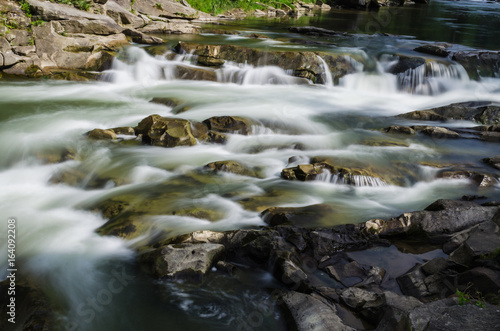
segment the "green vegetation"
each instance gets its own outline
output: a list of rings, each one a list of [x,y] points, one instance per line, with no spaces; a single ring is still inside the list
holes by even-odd
[[[71,5],[79,9],[87,11],[89,10],[92,4],[92,2],[91,1],[83,0],[51,0],[49,1],[54,2]]]
[[[31,13],[31,9],[29,3],[25,1],[21,1],[20,3],[20,7],[21,9],[25,14],[28,18],[31,18],[32,14]]]
[[[162,6],[163,5],[159,3],[155,3],[156,8],[160,10],[163,10]]]
[[[485,301],[482,297],[480,292],[476,292],[475,296],[469,293],[468,292],[468,287],[467,289],[463,291],[463,292],[457,289],[456,293],[459,299],[459,305],[463,305],[468,304],[473,300],[475,305],[481,308],[486,308]]]
[[[255,3],[254,1],[242,0],[224,1],[226,0],[187,0],[188,3],[194,8],[201,11],[213,14],[219,14],[225,12],[234,8],[238,8],[242,9],[246,11],[252,11],[258,9],[262,10],[267,8],[267,6],[271,6],[278,9],[289,7],[293,8],[292,2],[293,3],[297,1],[293,0],[261,0],[257,2],[259,2],[265,5],[265,6],[260,5]],[[303,2],[308,3],[313,3],[317,1],[313,0],[303,0]]]
[[[33,26],[42,26],[47,22],[45,21],[40,19],[38,20],[32,21],[31,24]]]

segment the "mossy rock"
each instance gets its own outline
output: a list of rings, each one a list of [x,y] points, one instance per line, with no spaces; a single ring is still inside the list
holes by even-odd
[[[232,116],[216,116],[205,120],[203,122],[208,128],[210,130],[221,133],[235,133],[245,135],[249,135],[252,131],[252,122],[248,119],[240,117]]]
[[[192,146],[197,144],[196,138],[193,135],[191,129],[191,123],[187,120],[175,118],[168,118],[157,115],[150,115],[144,119],[134,128],[137,135],[142,134],[143,143],[154,145],[152,146],[170,147],[183,146]]]
[[[205,166],[204,165],[204,169],[210,170],[214,172],[227,172],[236,174],[244,176],[257,177],[256,171],[253,169],[251,169],[236,161],[229,160],[227,161],[219,161],[210,163]]]

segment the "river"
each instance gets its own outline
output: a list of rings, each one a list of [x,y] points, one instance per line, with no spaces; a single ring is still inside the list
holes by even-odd
[[[202,328],[217,330],[236,330],[241,321],[268,299],[267,287],[280,287],[270,274],[249,269],[234,278],[214,272],[202,286],[163,280],[153,282],[136,266],[134,246],[161,230],[181,234],[201,229],[224,230],[265,225],[258,213],[270,206],[303,206],[322,203],[331,206],[335,212],[309,226],[330,226],[396,216],[403,212],[422,209],[438,198],[459,198],[465,195],[484,195],[493,200],[500,199],[500,186],[477,188],[464,179],[437,179],[436,170],[425,163],[464,164],[478,170],[491,171],[480,159],[498,154],[498,145],[474,139],[436,139],[419,136],[389,137],[378,130],[393,124],[415,125],[422,123],[393,117],[406,112],[468,101],[500,101],[500,78],[471,80],[458,64],[425,81],[417,77],[406,89],[401,87],[395,76],[385,71],[395,53],[414,54],[412,49],[428,41],[452,42],[457,49],[481,48],[498,50],[500,16],[498,3],[433,1],[427,7],[383,8],[379,13],[343,11],[286,21],[254,19],[230,23],[219,28],[240,33],[223,35],[208,32],[199,36],[165,37],[171,44],[179,40],[209,43],[229,43],[273,50],[317,50],[329,52],[345,51],[362,56],[375,64],[370,72],[360,70],[335,82],[325,73],[326,85],[300,85],[282,69],[229,65],[219,71],[219,82],[169,80],[169,73],[177,62],[149,55],[146,47],[129,47],[125,62],[117,60],[102,82],[86,82],[1,80],[0,88],[0,219],[17,219],[17,255],[18,273],[31,280],[47,294],[57,311],[61,324],[75,330],[198,330]],[[229,115],[247,117],[255,121],[251,135],[231,135],[227,144],[200,144],[190,147],[164,148],[89,141],[83,134],[91,129],[133,126],[150,114],[201,121],[213,116]],[[216,214],[212,220],[168,214],[148,216],[147,221],[154,225],[150,234],[128,241],[95,233],[107,220],[91,206],[120,195],[130,195],[138,205],[151,198],[158,190],[172,194],[172,209],[202,208]],[[280,178],[281,169],[308,161],[318,154],[396,172],[403,168],[401,185],[390,185],[367,179],[358,186],[336,183],[327,176],[313,182],[286,181]],[[259,178],[227,174],[192,175],[208,162],[234,160],[259,169]],[[329,29],[370,34],[357,37],[332,40],[295,35],[286,30],[289,25],[313,25]],[[272,304],[256,329],[286,330],[283,317]],[[169,107],[149,102],[153,97],[173,97],[188,101],[189,110],[176,115]],[[73,185],[53,182],[53,175],[70,169],[85,173],[84,179]],[[77,157],[57,163],[47,162],[47,157],[60,154],[67,149]],[[110,298],[101,296],[113,279],[121,284]],[[447,127],[470,127],[478,124],[465,121],[446,122]],[[1,279],[6,277],[7,254],[0,253]],[[99,186],[90,185],[96,177],[119,178]],[[4,225],[0,232],[2,252],[6,252],[6,229]],[[378,31],[366,31],[367,24],[378,17]],[[296,38],[328,42],[316,45],[297,43]],[[246,38],[251,32],[267,35],[268,39]],[[370,35],[375,32],[398,35]]]

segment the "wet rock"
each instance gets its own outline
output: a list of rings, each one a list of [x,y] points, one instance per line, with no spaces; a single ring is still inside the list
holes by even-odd
[[[424,110],[414,111],[396,116],[412,120],[435,121],[460,120],[469,120],[484,124],[494,124],[500,122],[500,107],[497,106],[488,102],[466,102],[462,103],[456,103],[441,107]]]
[[[383,308],[386,304],[385,295],[382,293],[378,293],[370,291],[355,287],[351,287],[346,289],[341,292],[340,297],[345,305],[358,312],[369,321],[373,323],[377,323]]]
[[[499,170],[500,170],[500,155],[492,157],[482,159],[483,162]]]
[[[325,167],[321,164],[303,164],[295,167],[283,169],[281,173],[281,177],[288,180],[298,180],[303,181],[314,180],[319,174],[323,173]]]
[[[203,68],[181,65],[177,65],[174,72],[175,79],[190,80],[217,81],[217,76],[215,71],[211,69],[207,68]]]
[[[450,238],[452,234],[484,222],[490,221],[498,210],[498,207],[485,207],[471,201],[439,200],[430,205],[425,210],[408,213],[405,213],[400,216],[387,221],[379,220],[371,220],[367,222],[365,226],[372,233],[378,234],[382,236],[389,236],[399,234],[417,232],[424,233],[433,240],[443,242]]]
[[[305,52],[296,52],[268,51],[232,45],[204,45],[189,43],[182,43],[174,48],[177,52],[184,53],[192,53],[198,56],[198,64],[213,67],[219,66],[228,61],[256,66],[277,66],[283,69],[292,71],[292,76],[302,78],[308,79],[314,83],[325,84],[324,75],[325,67],[321,57],[327,65],[328,69],[331,73],[334,81],[345,75],[356,71],[350,61],[346,58],[344,54],[336,54]],[[353,55],[359,62],[364,60]]]
[[[108,129],[111,130],[116,134],[123,135],[135,135],[135,131],[134,128],[130,127],[118,127],[116,128]]]
[[[290,317],[289,321],[293,321],[294,326],[289,326],[299,331],[316,331],[325,330],[354,331],[354,329],[345,325],[340,318],[337,316],[335,306],[331,305],[320,299],[310,295],[296,292],[286,292],[278,298],[286,309],[287,313]]]
[[[304,207],[274,207],[267,209],[261,213],[261,216],[265,222],[271,226],[284,225],[290,225],[307,226],[313,224],[318,224],[320,220],[330,215],[335,211],[329,205],[319,204],[317,205],[312,205]]]
[[[26,281],[19,278],[19,274],[17,272],[15,282],[15,296],[8,296],[11,281],[10,278],[0,282],[0,290],[3,294],[1,299],[0,310],[2,317],[0,321],[0,328],[3,330],[36,330],[47,331],[56,329],[56,318],[53,313],[54,308],[49,300],[44,293]],[[15,298],[14,314],[10,316],[11,308],[7,306],[11,304],[8,298]],[[13,319],[15,323],[8,322],[11,317],[16,317]]]
[[[425,44],[427,45],[420,46],[414,49],[414,51],[420,52],[441,57],[447,57],[450,53],[451,52],[446,49],[452,45],[446,44]]]
[[[399,61],[387,71],[393,74],[397,74],[402,73],[410,69],[414,69],[426,63],[426,62],[425,58],[419,57],[411,57],[403,55],[399,55]]]
[[[215,172],[228,172],[240,175],[253,177],[257,176],[254,170],[247,167],[238,162],[228,160],[230,161],[221,161],[213,162],[208,164],[203,168],[211,170]]]
[[[163,98],[165,97],[154,97],[150,102],[157,104],[165,105],[165,106],[169,107],[174,108],[184,103],[184,101],[180,99],[173,97]]]
[[[301,34],[317,36],[347,36],[347,33],[339,32],[322,28],[310,26],[296,26],[292,27],[289,27],[289,31]]]
[[[181,146],[189,146],[196,145],[197,142],[191,131],[191,125],[189,121],[183,119],[173,118],[166,118],[159,115],[151,115],[144,119],[134,128],[137,135],[142,134],[143,143],[154,145],[152,146],[172,147]]]
[[[146,253],[139,258],[146,270],[158,278],[167,277],[177,279],[183,279],[187,278],[202,279],[223,254],[225,250],[225,246],[220,244],[204,243],[193,244],[189,243],[182,243],[184,244],[168,245],[158,249],[150,253]]]
[[[472,128],[475,131],[474,134],[478,135],[481,140],[493,142],[500,142],[500,125],[496,124],[497,125],[480,126]]]
[[[458,138],[462,137],[456,132],[449,129],[443,127],[425,126],[412,126],[412,127],[415,131],[420,132],[426,135],[434,138],[443,139],[450,139]]]
[[[248,119],[243,118],[234,116],[217,116],[204,120],[203,123],[207,126],[209,130],[215,131],[221,133],[232,133],[246,135],[250,134],[252,132],[251,123]]]
[[[456,61],[462,65],[468,73],[470,78],[474,79],[478,79],[481,77],[496,77],[500,69],[500,55],[498,52],[480,51],[461,51],[453,54],[452,59]]]
[[[441,169],[436,175],[437,178],[441,178],[464,179],[470,179],[476,186],[481,187],[488,187],[496,185],[498,183],[498,179],[494,175],[480,172],[467,170],[457,169]]]
[[[391,134],[400,134],[411,135],[415,134],[415,130],[410,127],[404,126],[394,125],[383,129],[384,132]]]
[[[86,133],[86,135],[89,139],[98,140],[113,140],[117,138],[116,134],[113,130],[109,129],[105,130],[101,129],[95,129]]]

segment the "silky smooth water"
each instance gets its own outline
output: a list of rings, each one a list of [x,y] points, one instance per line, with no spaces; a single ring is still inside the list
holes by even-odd
[[[435,65],[429,78],[416,69],[403,78],[386,73],[393,60],[350,44],[348,49],[374,63],[374,69],[367,73],[361,63],[357,64],[358,71],[341,79],[336,85],[325,72],[326,85],[300,84],[284,70],[274,67],[256,67],[228,63],[218,71],[218,82],[178,81],[173,73],[176,65],[193,65],[188,57],[169,61],[162,55],[150,56],[144,48],[129,47],[126,62],[117,61],[101,82],[0,81],[0,217],[5,220],[13,216],[17,221],[17,251],[18,273],[30,279],[50,297],[62,324],[69,329],[100,330],[212,329],[236,330],[250,314],[264,311],[258,303],[269,303],[257,330],[285,329],[283,318],[264,289],[281,286],[266,272],[244,269],[234,278],[214,272],[202,286],[165,281],[153,282],[138,269],[133,248],[159,231],[168,231],[173,235],[204,229],[224,230],[265,225],[258,214],[268,206],[303,206],[322,203],[332,206],[335,213],[309,226],[330,226],[396,216],[403,212],[422,209],[439,198],[458,198],[467,194],[485,195],[491,199],[500,199],[500,187],[478,188],[466,180],[436,179],[436,170],[420,163],[465,164],[479,171],[495,172],[480,160],[498,154],[498,144],[471,139],[443,140],[418,136],[392,137],[379,132],[381,128],[394,124],[413,125],[418,123],[392,117],[405,112],[467,101],[500,101],[500,79],[493,78],[471,81],[459,65]],[[165,148],[90,141],[82,134],[93,129],[136,125],[140,120],[151,114],[201,121],[212,116],[232,115],[251,118],[255,123],[250,136],[230,135],[226,145],[200,144],[190,147]],[[211,220],[169,214],[144,217],[152,225],[150,233],[131,241],[97,235],[95,230],[108,221],[91,206],[123,194],[132,195],[138,205],[159,190],[173,195],[168,202],[175,209],[202,207],[217,213],[217,219]],[[402,181],[397,187],[369,177],[356,178],[358,185],[348,185],[326,172],[313,182],[293,182],[280,179],[282,168],[310,162],[310,158],[319,155],[348,160],[390,172],[401,171]],[[208,162],[234,160],[259,169],[259,178],[228,174],[205,175],[200,181],[191,177]],[[260,29],[273,36],[273,41],[248,39],[242,33],[237,39],[244,43],[277,48],[290,48],[289,33],[260,24]],[[51,181],[54,174],[76,169],[85,173],[85,179],[74,186]],[[149,102],[153,97],[173,97],[185,101],[190,109],[179,114],[173,113],[172,108]],[[113,280],[122,280],[121,290],[106,301],[101,295]],[[58,154],[67,149],[77,157],[60,163],[47,162],[48,155]],[[96,188],[90,184],[97,176],[116,179]],[[1,250],[6,252],[6,226],[0,230]],[[445,125],[460,127],[475,126],[472,122],[456,121]],[[1,279],[5,278],[6,254],[1,253]],[[219,37],[218,42],[232,42],[231,37]],[[101,298],[101,304],[93,306],[93,298]],[[330,45],[320,50],[333,51]],[[385,144],[372,144],[378,141],[390,142]]]

